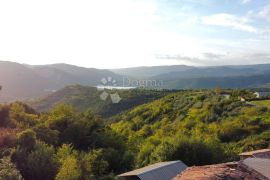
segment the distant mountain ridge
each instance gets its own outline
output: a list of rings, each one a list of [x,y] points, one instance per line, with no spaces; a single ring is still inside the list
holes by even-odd
[[[238,65],[216,66],[208,66],[200,67],[180,65],[164,66],[142,67],[127,68],[117,69],[111,69],[111,71],[124,76],[130,76],[136,78],[142,78],[140,77],[149,78],[163,78],[161,79],[168,78],[191,78],[206,77],[239,76],[259,74],[264,74],[262,73],[270,72],[270,64],[256,64],[254,65]]]
[[[265,71],[256,69],[254,68],[246,68],[240,69],[229,67],[209,67],[207,68],[193,68],[188,70],[182,71],[173,71],[165,74],[161,74],[156,76],[151,77],[151,78],[158,79],[165,79],[184,78],[192,78],[211,77],[223,77],[242,76],[247,76],[267,73]]]
[[[257,74],[246,76],[237,76],[217,77],[210,77],[190,78],[179,78],[171,79],[166,81],[165,88],[169,87],[173,89],[192,89],[207,88],[205,89],[217,87],[226,88],[248,88],[250,89],[264,87],[268,87],[270,82],[270,73],[265,73],[267,74]]]
[[[5,61],[0,61],[0,84],[3,88],[0,94],[0,102],[4,102],[29,99],[45,96],[66,86],[77,84],[87,86],[96,86],[102,84],[101,79],[110,77],[117,82],[115,85],[120,86],[126,85],[126,81],[130,80],[133,81],[132,85],[136,87],[140,86],[139,81],[145,81],[150,80],[163,82],[164,86],[159,86],[158,88],[169,89],[209,88],[219,86],[225,88],[237,88],[269,86],[270,80],[270,64],[247,65],[231,66],[219,66],[197,67],[181,65],[165,66],[141,67],[117,69],[113,69],[109,70],[103,69],[87,68],[66,64],[36,65],[35,66]],[[154,86],[150,88],[154,89],[158,87]]]
[[[127,68],[115,69],[109,69],[113,72],[121,75],[135,77],[136,78],[145,77],[143,78],[147,77],[158,76],[156,75],[164,74],[172,72],[179,72],[189,70],[195,68],[195,67],[183,65],[172,65],[168,66],[158,66],[140,67]]]
[[[83,85],[94,86],[101,84],[101,79],[105,77],[111,77],[114,79],[120,79],[120,76],[110,71],[106,70],[102,70],[91,68],[86,68],[65,64],[58,64],[37,66],[33,66],[16,63],[12,62],[4,61],[0,61],[0,84],[3,88],[0,98],[0,102],[19,100],[22,100],[28,98],[36,98],[57,90],[69,85],[79,84]]]

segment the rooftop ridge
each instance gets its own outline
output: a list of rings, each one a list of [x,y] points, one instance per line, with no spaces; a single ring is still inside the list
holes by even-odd
[[[155,170],[166,167],[170,165],[172,165],[178,163],[184,163],[182,161],[178,160],[176,161],[168,161],[168,164],[163,165],[165,166],[160,166],[154,169],[150,169],[149,171],[146,171],[140,174],[141,175],[143,175],[144,174],[152,171]],[[158,164],[157,162],[156,164]],[[153,165],[155,165],[154,163]],[[149,166],[151,166],[150,164]]]
[[[144,167],[137,169],[134,170],[126,173],[121,174],[118,176],[127,176],[138,175],[142,175],[146,173],[148,173],[155,170],[166,167],[170,165],[177,164],[175,163],[180,163],[185,164],[182,161],[178,160],[177,161],[173,161],[161,162],[152,164],[145,167]],[[147,170],[147,168],[148,168],[151,167],[153,168]],[[160,165],[159,164],[161,165],[155,168],[156,165]],[[142,170],[146,169],[145,170],[145,171]],[[141,170],[142,172],[139,171]],[[133,171],[133,175],[132,173]],[[136,173],[137,172],[139,173]]]

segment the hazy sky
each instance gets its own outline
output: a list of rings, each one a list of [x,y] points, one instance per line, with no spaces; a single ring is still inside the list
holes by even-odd
[[[109,68],[173,64],[202,65],[245,64],[270,63],[270,0],[41,0],[0,0],[0,60],[7,60],[30,64],[68,63],[86,67]]]

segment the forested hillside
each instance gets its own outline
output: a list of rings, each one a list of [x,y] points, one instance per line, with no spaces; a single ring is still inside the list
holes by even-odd
[[[213,77],[205,77],[183,78],[173,78],[178,76],[173,76],[168,79],[164,80],[164,84],[165,88],[169,87],[175,89],[188,89],[201,88],[205,88],[210,89],[218,86],[224,88],[247,88],[262,87],[266,86],[270,83],[269,79],[270,75],[270,73],[265,73],[261,74],[251,75],[242,76],[244,75],[239,76],[235,76]],[[219,74],[219,71],[215,73]]]
[[[33,101],[28,104],[39,112],[47,111],[56,105],[62,103],[66,104],[70,104],[80,111],[83,111],[89,108],[95,113],[100,115],[104,117],[109,117],[129,109],[136,106],[158,99],[173,91],[165,90],[146,90],[140,89],[118,90],[111,90],[107,89],[105,90],[108,94],[112,94],[117,93],[122,100],[117,103],[112,103],[112,102],[109,96],[105,101],[101,100],[100,95],[105,91],[101,90],[96,89],[98,88],[78,85],[68,86],[58,91],[38,100]]]
[[[190,91],[174,93],[151,103],[139,106],[124,114],[114,117],[115,123],[111,125],[112,129],[128,138],[127,142],[132,150],[135,154],[135,166],[143,166],[154,162],[179,159],[190,165],[207,164],[235,160],[238,158],[238,153],[249,150],[265,148],[270,146],[270,114],[269,107],[248,105],[244,102],[239,101],[239,96],[252,96],[252,93],[244,90],[241,91],[233,90],[229,100],[218,91]]]
[[[253,93],[246,90],[225,90],[232,96],[224,96],[221,89],[217,88],[213,90],[201,90],[170,92],[165,96],[153,101],[139,105],[129,110],[110,117],[108,122],[96,115],[90,110],[80,111],[70,105],[60,104],[43,113],[38,113],[32,108],[19,102],[0,106],[0,124],[1,128],[0,141],[0,168],[0,178],[5,177],[30,180],[38,179],[45,180],[55,179],[59,180],[72,179],[84,179],[103,180],[115,179],[115,175],[129,170],[156,162],[172,160],[181,160],[188,165],[199,165],[238,160],[238,153],[245,151],[270,147],[270,110],[268,104],[252,105],[240,101],[238,96],[253,97]]]
[[[60,180],[73,179],[101,179],[105,180],[114,179],[115,174],[122,172],[131,168],[133,163],[133,156],[129,151],[123,136],[119,135],[106,126],[103,120],[90,111],[80,112],[74,110],[71,106],[65,105],[59,105],[46,114],[38,114],[28,106],[21,103],[13,103],[9,105],[2,105],[0,111],[0,125],[1,129],[0,138],[0,179],[22,179],[22,177],[27,180],[45,180],[56,179]]]

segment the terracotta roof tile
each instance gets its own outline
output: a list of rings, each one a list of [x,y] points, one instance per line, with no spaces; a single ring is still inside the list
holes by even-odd
[[[174,180],[214,180],[233,179],[238,180],[243,179],[248,180],[252,180],[252,178],[248,172],[244,172],[240,170],[237,169],[237,163],[223,163],[225,164],[221,164],[202,166],[197,166],[191,167],[182,172],[181,174],[174,178]]]

